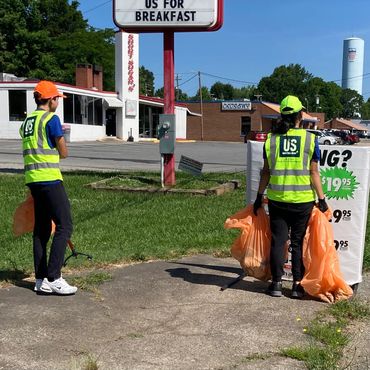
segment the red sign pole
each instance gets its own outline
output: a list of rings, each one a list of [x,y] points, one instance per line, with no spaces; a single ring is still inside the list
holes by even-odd
[[[164,114],[175,114],[175,100],[174,77],[174,31],[166,31],[163,33],[164,37]],[[164,185],[175,185],[176,182],[175,177],[175,154],[164,154]]]

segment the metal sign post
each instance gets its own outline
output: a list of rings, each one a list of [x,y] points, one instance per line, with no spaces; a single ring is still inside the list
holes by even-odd
[[[174,32],[168,31],[163,33],[164,47],[164,114],[174,114],[175,110],[175,100],[174,77]],[[173,152],[169,154],[162,154],[164,157],[163,163],[164,165],[164,185],[175,185],[176,182],[175,177],[175,156]]]
[[[215,31],[221,28],[223,21],[223,0],[119,0],[113,0],[113,19],[115,24],[120,28],[126,32],[138,33],[153,32],[163,32],[164,36],[164,116],[169,115],[174,115],[175,109],[174,64],[174,32],[186,32]],[[160,130],[163,136],[161,138],[161,171],[162,182],[166,185],[175,185],[175,158],[174,153],[169,151],[169,147],[174,149],[173,135],[176,136],[175,129],[175,119],[170,117],[166,117],[169,121],[163,121]]]

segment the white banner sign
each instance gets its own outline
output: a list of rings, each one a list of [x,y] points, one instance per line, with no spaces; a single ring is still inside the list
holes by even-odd
[[[204,27],[209,28],[215,25],[218,19],[218,0],[115,0],[114,14],[115,18],[115,23],[122,28],[146,28],[167,27],[172,28],[181,26],[185,28],[190,27]]]
[[[362,281],[362,269],[369,200],[370,166],[370,149],[366,147],[328,146],[320,146],[321,151],[320,172],[322,184],[326,199],[333,212],[332,222],[336,247],[338,251],[342,273],[347,283],[351,285]],[[263,166],[263,143],[251,141],[247,143],[247,204],[252,203],[256,196],[258,188],[261,170]],[[286,277],[290,278],[290,266],[288,262],[285,267]]]
[[[243,101],[239,102],[222,102],[221,109],[224,111],[250,111],[252,108],[252,103],[249,101]]]

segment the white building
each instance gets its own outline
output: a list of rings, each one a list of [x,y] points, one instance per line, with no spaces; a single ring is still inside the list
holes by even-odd
[[[102,82],[95,82],[95,72],[99,73],[99,69],[95,70],[92,65],[79,66],[79,78],[76,72],[76,81],[80,80],[78,86],[56,83],[57,87],[67,98],[61,99],[56,113],[60,118],[66,134],[67,141],[89,141],[101,139],[107,136],[115,136],[123,140],[128,140],[131,136],[134,141],[157,137],[157,127],[159,120],[159,114],[163,113],[163,99],[139,95],[139,71],[138,54],[139,50],[138,35],[117,32],[116,37],[116,92],[101,91]],[[35,103],[33,97],[33,91],[37,81],[20,80],[14,77],[11,81],[0,81],[0,138],[7,139],[20,139],[18,131],[20,126],[27,114],[35,110]],[[176,120],[176,137],[181,140],[186,138],[187,115],[191,113],[184,104],[176,104],[175,108]]]

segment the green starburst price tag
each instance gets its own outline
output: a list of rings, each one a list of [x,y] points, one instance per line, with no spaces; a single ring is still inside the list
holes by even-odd
[[[357,181],[356,176],[354,176],[352,171],[348,171],[347,169],[335,167],[333,168],[320,169],[320,174],[324,193],[328,199],[337,199],[335,200],[354,198],[354,192],[357,188],[359,184]]]

